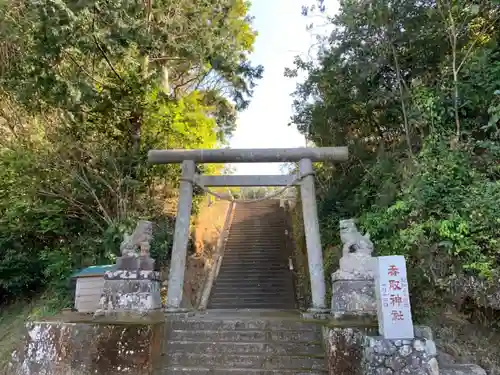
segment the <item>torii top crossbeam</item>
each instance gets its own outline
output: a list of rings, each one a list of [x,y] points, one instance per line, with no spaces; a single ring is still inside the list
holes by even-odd
[[[204,149],[186,150],[182,149],[162,150],[150,150],[148,154],[148,161],[153,164],[161,164],[180,163],[186,160],[190,160],[196,163],[249,163],[256,162],[260,163],[275,162],[296,162],[306,158],[313,162],[324,161],[346,161],[348,158],[348,147],[321,147],[319,148],[283,148],[241,149]]]

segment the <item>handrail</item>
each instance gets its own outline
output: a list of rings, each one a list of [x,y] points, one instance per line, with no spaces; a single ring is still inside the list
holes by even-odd
[[[219,238],[217,242],[216,249],[214,257],[214,262],[210,271],[205,281],[200,301],[198,305],[198,310],[204,310],[207,308],[214,281],[217,277],[221,266],[222,260],[224,253],[229,231],[232,224],[236,203],[234,202],[230,202],[227,212],[226,217],[223,228],[220,234]]]

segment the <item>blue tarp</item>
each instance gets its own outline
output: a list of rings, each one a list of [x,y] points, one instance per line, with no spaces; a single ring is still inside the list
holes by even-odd
[[[103,276],[106,271],[112,270],[115,266],[114,264],[112,265],[103,265],[91,266],[78,271],[71,276],[73,278],[85,277],[96,276]]]

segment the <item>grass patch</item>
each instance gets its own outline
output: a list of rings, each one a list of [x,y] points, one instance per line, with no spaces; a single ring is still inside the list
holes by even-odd
[[[441,351],[453,356],[457,363],[470,364],[475,364],[484,368],[489,375],[500,375],[500,329],[491,326],[491,321],[489,324],[472,320],[470,316],[459,311],[450,305],[438,307],[422,322],[432,328],[434,333],[436,344]]]

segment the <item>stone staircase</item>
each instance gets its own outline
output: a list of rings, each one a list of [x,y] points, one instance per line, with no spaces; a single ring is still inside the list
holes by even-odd
[[[220,310],[212,310],[205,313],[198,313],[190,317],[170,317],[167,322],[166,336],[166,359],[167,367],[162,370],[161,375],[206,375],[210,374],[225,375],[251,374],[258,375],[328,375],[322,342],[321,326],[301,321],[299,314],[290,312],[248,310],[244,311]]]
[[[285,233],[286,225],[284,208],[280,208],[279,199],[249,204],[237,204],[227,240],[221,267],[217,278],[213,286],[208,308],[223,309],[229,308],[286,309],[295,309],[295,299],[292,274],[289,268]]]
[[[168,314],[166,326],[165,366],[160,375],[204,375],[208,374],[227,375],[324,375],[328,374],[322,339],[321,325],[303,321],[295,307],[292,273],[289,269],[285,232],[286,226],[285,213],[276,200],[252,204],[237,204],[230,229],[219,274],[214,284],[207,311],[188,315]]]

